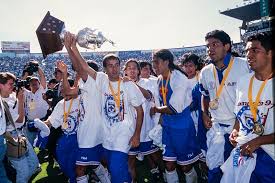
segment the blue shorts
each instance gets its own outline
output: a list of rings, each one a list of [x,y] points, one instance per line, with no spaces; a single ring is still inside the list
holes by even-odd
[[[251,183],[274,183],[275,181],[275,173],[274,175],[275,161],[261,148],[260,148],[256,150],[257,154],[256,162],[256,166],[254,170],[251,175],[250,182]]]
[[[155,144],[154,146],[153,141],[150,141],[146,142],[141,142],[139,146],[140,147],[132,148],[131,148],[128,154],[129,155],[136,155],[140,153],[140,154],[144,155],[148,155],[158,151],[159,149]]]
[[[61,171],[70,179],[70,183],[75,183],[76,181],[76,173],[75,168],[76,168],[75,164],[76,162],[77,148],[78,150],[77,135],[75,134],[73,135],[68,135],[70,136],[64,135],[63,135],[59,138],[57,147],[56,149],[57,161],[60,166]]]
[[[198,142],[196,135],[195,128],[193,130],[191,129],[175,129],[164,126],[163,129],[162,136],[162,140],[164,147],[163,156],[163,160],[168,161],[177,161],[177,164],[182,165],[188,165],[193,163],[196,162],[199,158],[201,154],[200,148]]]
[[[128,167],[128,155],[129,154],[118,151],[114,151],[106,149],[104,149],[104,157],[107,161],[108,168],[110,172],[111,176],[111,182],[114,183],[131,183],[131,178]]]
[[[38,147],[40,149],[46,149],[48,141],[48,136],[44,137],[45,138],[41,137],[40,132],[39,132],[36,139],[34,141],[34,145],[33,143],[34,147]]]
[[[103,148],[101,144],[100,144],[96,146],[91,148],[78,148],[76,162],[77,165],[87,166],[90,165],[99,165],[102,158],[102,156]]]

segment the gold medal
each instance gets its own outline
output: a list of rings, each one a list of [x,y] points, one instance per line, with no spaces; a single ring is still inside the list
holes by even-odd
[[[263,125],[259,122],[255,122],[254,125],[253,129],[253,133],[254,133],[260,136],[264,133],[264,129]]]
[[[63,122],[62,125],[62,129],[67,129],[68,128],[68,124],[67,120]]]
[[[215,99],[209,102],[209,108],[212,110],[217,110],[219,105],[218,98],[215,98]]]

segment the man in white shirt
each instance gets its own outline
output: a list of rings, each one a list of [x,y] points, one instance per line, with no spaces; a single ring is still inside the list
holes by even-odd
[[[273,56],[274,46],[272,40],[271,33],[258,33],[258,34],[251,36],[247,39],[246,50],[247,59],[250,66],[254,73],[248,74],[241,77],[237,85],[235,110],[236,118],[235,126],[230,136],[230,140],[233,145],[239,147],[240,149],[239,157],[247,160],[251,157],[252,161],[256,161],[254,168],[250,170],[250,174],[242,175],[252,183],[261,182],[267,183],[275,182],[275,177],[274,173],[275,167],[275,151],[274,110],[274,73]],[[224,169],[225,174],[229,171],[237,167],[228,167]],[[245,139],[242,143],[239,139]],[[238,168],[241,164],[236,163]]]
[[[38,71],[39,77],[32,76],[30,80],[30,91],[26,89],[24,94],[25,96],[25,111],[27,119],[26,124],[25,133],[31,144],[33,145],[34,140],[37,134],[37,129],[33,127],[33,120],[36,118],[42,119],[46,116],[49,106],[45,100],[43,98],[42,94],[46,92],[46,79],[43,70],[39,67],[38,66]],[[24,79],[29,75],[26,71],[25,74],[22,79]]]
[[[235,115],[233,113],[236,95],[235,93],[236,89],[236,83],[240,76],[249,73],[248,65],[244,59],[237,57],[233,57],[231,54],[231,40],[228,34],[221,30],[215,30],[206,34],[205,38],[208,54],[211,59],[211,63],[203,68],[200,73],[199,82],[201,91],[203,96],[202,99],[202,108],[203,112],[202,116],[205,127],[209,129],[207,133],[207,145],[208,147],[206,155],[206,162],[209,168],[208,177],[208,182],[220,182],[222,173],[219,167],[228,157],[233,147],[228,140],[229,134],[232,130],[235,120]]]
[[[89,67],[78,51],[76,46],[72,46],[71,49],[75,56],[75,62],[74,66],[78,64],[80,67],[79,71],[88,73],[89,76],[95,83],[97,89],[100,94],[102,115],[104,125],[102,131],[104,134],[103,145],[108,165],[111,175],[111,183],[132,182],[128,170],[128,152],[131,146],[136,148],[140,142],[140,135],[143,118],[143,113],[142,104],[144,100],[142,94],[135,84],[131,82],[123,82],[119,75],[120,75],[120,59],[115,55],[106,55],[103,60],[103,66],[107,74],[101,72],[97,72]],[[67,33],[68,36],[75,40],[75,36]]]

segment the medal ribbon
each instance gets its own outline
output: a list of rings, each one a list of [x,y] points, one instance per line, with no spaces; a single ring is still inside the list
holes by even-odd
[[[228,76],[233,64],[234,57],[231,56],[230,62],[227,68],[224,76],[221,83],[218,88],[218,90],[216,86],[216,98],[220,98],[219,97],[221,94],[222,90],[224,86],[224,84]],[[215,84],[217,79],[215,66],[213,66],[213,74],[214,72]]]
[[[70,113],[72,106],[73,100],[75,99],[70,99],[70,103],[68,111],[66,113],[66,104],[65,106],[66,102],[64,98],[64,106],[63,104],[64,115],[63,122],[64,124],[67,123],[67,118],[69,113]]]
[[[115,93],[113,88],[109,80],[109,87],[111,91],[111,93],[115,101],[116,107],[117,105],[119,112],[120,110],[120,87],[121,79],[119,78],[118,82],[118,86],[117,93]]]
[[[267,82],[269,78],[268,78],[265,80],[264,81],[261,85],[256,97],[256,101],[254,102],[253,103],[252,95],[252,91],[253,81],[255,77],[255,75],[253,75],[250,80],[248,93],[249,105],[254,121],[255,123],[257,119],[257,112],[258,106],[260,99],[260,97]]]
[[[170,79],[170,75],[171,75],[170,71],[169,71],[166,82],[165,87],[164,89],[163,78],[162,76],[161,85],[162,83],[161,90],[163,98],[163,103],[165,107],[167,104],[167,97],[166,99],[168,91],[167,85],[168,87],[168,83]]]

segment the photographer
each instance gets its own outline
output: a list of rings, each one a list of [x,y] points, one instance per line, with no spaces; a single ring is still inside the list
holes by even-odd
[[[23,72],[24,74],[23,79],[25,79],[29,76],[31,76],[30,80],[29,81],[30,86],[30,90],[25,89],[24,91],[25,97],[25,102],[26,124],[26,129],[25,127],[27,137],[32,145],[37,134],[37,130],[33,125],[33,120],[36,118],[42,119],[46,116],[49,106],[47,102],[43,99],[43,93],[45,93],[47,88],[46,87],[46,79],[44,75],[44,73],[36,61],[30,61],[25,67],[24,71]],[[38,72],[39,78],[32,75],[36,72]]]
[[[13,92],[14,84],[16,77],[12,74],[8,72],[2,72],[0,75],[0,93],[3,103],[5,110],[5,115],[7,123],[6,131],[5,135],[8,143],[9,142],[25,141],[27,149],[25,154],[19,155],[15,157],[9,155],[11,152],[8,148],[7,155],[12,165],[16,170],[16,182],[20,183],[27,182],[36,170],[39,164],[38,159],[31,145],[22,132],[22,128],[24,124],[25,119],[24,104],[24,92],[21,87],[17,94]]]

